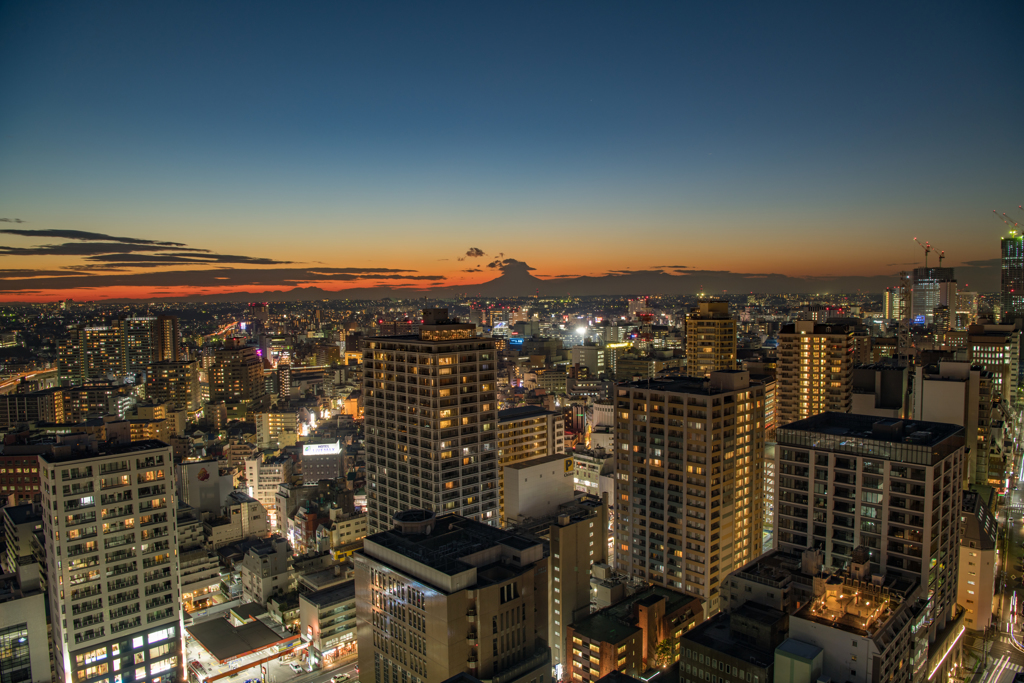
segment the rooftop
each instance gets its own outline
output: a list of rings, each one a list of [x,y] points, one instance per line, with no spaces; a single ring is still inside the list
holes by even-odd
[[[743,616],[762,623],[773,623],[786,618],[785,612],[750,601],[730,613],[720,613],[683,635],[683,639],[763,668],[769,667],[774,662],[774,650],[761,650],[751,638],[738,637],[731,627],[731,615]]]
[[[519,461],[509,463],[502,466],[506,469],[514,469],[519,470],[571,459],[573,455],[559,454],[554,455],[550,455]]]
[[[557,413],[545,409],[539,406],[524,406],[498,411],[498,417],[499,423],[504,423],[536,417],[540,417],[548,415],[557,415]]]
[[[235,628],[226,619],[213,619],[185,628],[199,644],[221,663],[290,639],[282,639],[280,635],[259,620],[254,620]]]
[[[42,521],[42,513],[40,508],[38,511],[32,503],[27,504],[3,507],[4,514],[9,517],[14,525],[30,524]]]
[[[340,585],[309,593],[300,595],[300,601],[303,600],[321,608],[337,604],[345,601],[354,599],[355,594],[354,581],[348,581]]]
[[[450,576],[456,575],[469,570],[472,566],[460,558],[500,545],[504,545],[520,551],[540,544],[522,536],[456,515],[451,514],[437,517],[429,533],[402,533],[396,529],[384,531],[369,536],[366,540],[398,553]]]
[[[617,643],[640,628],[635,625],[638,618],[637,606],[651,606],[661,599],[666,601],[665,614],[671,614],[686,607],[688,603],[695,614],[702,611],[700,598],[659,586],[650,586],[645,589],[617,603],[583,618],[573,625],[574,631],[595,641]]]
[[[782,445],[792,445],[846,452],[853,454],[900,460],[907,454],[904,450],[887,447],[881,444],[901,444],[915,450],[931,450],[933,455],[941,459],[964,445],[964,428],[954,424],[881,418],[875,416],[827,412],[779,427],[777,433],[778,442]]]

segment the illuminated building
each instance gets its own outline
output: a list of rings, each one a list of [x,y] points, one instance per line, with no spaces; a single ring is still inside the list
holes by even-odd
[[[922,607],[927,597],[916,577],[907,577],[887,572],[883,575],[872,576],[865,548],[859,548],[857,557],[846,572],[815,578],[815,586],[822,591],[799,610],[789,616],[789,638],[777,648],[775,660],[775,680],[803,681],[799,673],[808,672],[807,660],[817,661],[820,679],[836,678],[851,683],[874,683],[880,681],[896,683],[930,680],[936,682],[948,679],[927,676],[942,665],[939,651],[930,667],[927,623],[930,617],[927,607]]]
[[[574,621],[568,630],[569,648],[567,660],[568,679],[577,682],[594,682],[614,671],[640,677],[650,669],[658,669],[656,648],[664,640],[670,641],[673,650],[667,657],[667,666],[679,660],[680,639],[704,620],[704,610],[699,598],[659,586],[650,586],[618,603]]]
[[[146,396],[149,401],[160,403],[172,403],[175,407],[193,411],[200,407],[199,370],[197,361],[164,361],[151,364],[147,367],[146,387]]]
[[[167,683],[182,678],[182,628],[179,595],[179,566],[174,519],[169,517],[175,509],[171,448],[160,442],[152,441],[120,446],[102,445],[99,451],[61,449],[39,455],[43,486],[44,528],[50,606],[57,680],[61,683],[72,683],[101,676],[111,680],[130,677],[134,682]]]
[[[997,522],[979,492],[969,491],[964,493],[960,519],[960,540],[958,601],[967,611],[965,621],[967,628],[976,631],[984,631],[992,624],[995,581],[997,529]]]
[[[456,515],[439,516],[425,510],[407,510],[394,517],[395,528],[368,536],[363,540],[363,549],[354,553],[358,646],[360,677],[371,681],[403,680],[412,683],[440,682],[460,673],[504,683],[551,683],[551,655],[546,642],[549,612],[547,559],[543,542]]]
[[[955,278],[953,268],[916,268],[912,272],[911,313],[911,324],[929,326],[934,324],[934,309],[940,306],[955,306],[957,302],[957,282]]]
[[[92,380],[104,380],[125,374],[122,356],[121,340],[122,336],[120,327],[114,326],[88,326],[70,330],[70,336],[61,340],[58,345],[58,375],[62,384],[78,384]]]
[[[513,463],[553,455],[559,455],[565,453],[563,420],[560,414],[534,406],[527,406],[500,411],[497,413],[498,425],[497,439],[498,459],[498,482],[499,518],[504,525],[505,521],[504,502],[504,467]]]
[[[355,648],[357,632],[355,593],[354,581],[349,580],[338,586],[333,586],[312,592],[300,594],[299,602],[300,633],[309,640],[309,661],[315,668],[323,664],[328,664],[339,656],[347,654]]]
[[[825,566],[840,569],[865,561],[867,575],[900,576],[918,583],[928,598],[922,625],[914,635],[914,680],[929,657],[937,661],[962,631],[962,609],[956,609],[959,549],[959,520],[963,495],[964,431],[960,426],[936,422],[908,421],[830,412],[778,427],[777,434],[779,452],[776,515],[777,548],[796,554],[811,546],[822,551]],[[858,557],[860,546],[866,547],[864,559]],[[929,651],[922,656],[919,651],[922,646]]]
[[[752,380],[746,371],[717,371],[707,380],[696,378],[645,381],[619,385],[616,398],[615,565],[619,571],[638,580],[681,590],[704,598],[709,615],[718,611],[721,580],[730,572],[761,554],[763,513],[764,411],[764,385]]]
[[[910,284],[903,284],[902,280],[899,286],[887,287],[883,294],[883,315],[886,320],[895,321],[900,321],[904,320],[909,312],[905,308],[905,289]]]
[[[300,429],[300,419],[298,411],[292,408],[280,408],[264,412],[258,412],[255,417],[257,436],[257,448],[264,449],[275,447],[279,448],[296,444]]]
[[[230,339],[225,342],[225,347],[215,350],[213,361],[209,369],[210,397],[212,402],[227,401],[251,401],[265,395],[266,391],[263,375],[263,363],[256,348],[242,346],[238,339]]]
[[[272,530],[280,530],[284,521],[284,512],[279,508],[277,496],[279,485],[290,483],[292,479],[293,462],[291,458],[285,456],[269,457],[265,458],[261,455],[255,455],[245,459],[245,472],[247,493],[261,503],[267,512]]]
[[[608,509],[598,497],[579,495],[574,499],[561,504],[555,515],[531,522],[519,528],[548,542],[550,547],[547,589],[552,601],[549,613],[548,638],[552,653],[552,664],[557,670],[569,669],[572,649],[568,632],[570,625],[591,613],[591,576],[589,570],[580,570],[606,561],[608,552]]]
[[[777,424],[781,425],[828,411],[848,412],[852,403],[853,333],[846,325],[821,324],[810,321],[799,321],[782,327],[778,353],[777,376]]]
[[[680,683],[701,683],[709,662],[722,662],[721,675],[717,677],[720,683],[746,683],[748,677],[753,681],[774,682],[775,651],[788,634],[789,618],[785,612],[751,601],[727,613],[720,613],[683,634],[680,643]]]
[[[176,362],[184,360],[181,353],[181,334],[179,320],[176,316],[157,316],[155,325],[156,347],[156,355],[155,360],[159,362],[166,361]]]
[[[1024,317],[1024,236],[1013,229],[1008,236],[1001,237],[1001,312],[1011,323],[1018,317]]]
[[[363,358],[363,394],[365,422],[369,532],[374,533],[388,527],[396,512],[413,507],[451,513],[497,525],[499,516],[497,443],[496,352],[493,340],[476,336],[476,326],[448,319],[447,309],[426,310],[419,334],[366,339]]]
[[[63,420],[62,411],[58,412],[57,405],[58,391],[51,389],[24,393],[10,393],[0,395],[0,429],[11,429],[20,425],[39,422],[59,422]]]
[[[38,572],[32,572],[28,567],[20,566],[0,577],[0,651],[2,655],[0,662],[0,676],[4,681],[39,682],[52,680],[51,659],[52,654],[48,634],[47,593],[38,578]]]
[[[725,370],[734,370],[737,366],[737,339],[736,320],[730,316],[728,301],[708,301],[700,303],[698,307],[691,310],[686,319],[686,348],[687,374],[691,377],[707,377],[712,371]]]
[[[967,337],[968,359],[973,365],[977,365],[992,374],[992,390],[993,400],[1000,400],[1011,405],[1016,402],[1018,389],[1019,374],[1020,332],[1012,325],[995,325],[984,324],[968,326]]]

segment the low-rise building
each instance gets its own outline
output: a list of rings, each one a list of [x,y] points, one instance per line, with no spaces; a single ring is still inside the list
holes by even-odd
[[[648,669],[671,664],[679,660],[679,645],[681,637],[704,620],[703,601],[698,597],[659,586],[651,586],[616,604],[575,621],[567,630],[572,655],[567,665],[569,677],[575,682],[594,681],[615,670],[634,676],[643,675]],[[661,645],[667,640],[668,646]]]
[[[729,613],[720,613],[682,636],[680,645],[681,655],[679,673],[681,683],[698,683],[705,679],[704,672],[714,671],[721,683],[770,683],[774,680],[774,661],[776,648],[786,639],[789,627],[789,615],[782,611],[750,601]]]
[[[285,594],[294,589],[295,585],[291,552],[285,539],[275,536],[260,543],[250,546],[240,564],[240,576],[242,584],[243,602],[254,602],[266,606],[267,602],[272,596]]]
[[[354,580],[349,580],[339,585],[310,593],[300,594],[299,604],[300,633],[305,641],[309,642],[308,652],[310,666],[317,667],[330,664],[334,659],[355,651],[357,631],[355,589]]]

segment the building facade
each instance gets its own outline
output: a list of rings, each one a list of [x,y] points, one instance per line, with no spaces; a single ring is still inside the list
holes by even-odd
[[[164,683],[183,677],[179,571],[174,518],[175,501],[171,448],[153,440],[94,452],[69,450],[40,455],[40,465],[43,482],[44,526],[48,586],[64,588],[49,591],[57,681],[69,683],[105,675],[112,681],[119,671],[130,671],[135,682]]]
[[[845,325],[822,324],[811,321],[798,321],[782,328],[779,337],[778,364],[776,386],[776,402],[777,424],[782,425],[827,411],[849,412],[852,404],[853,331]]]
[[[616,411],[615,565],[619,571],[636,579],[681,590],[702,597],[710,614],[719,610],[721,580],[729,573],[761,554],[764,441],[764,385],[753,382],[746,371],[714,371],[709,380],[691,378],[623,384],[617,388]]]
[[[476,337],[475,326],[448,319],[447,309],[426,310],[419,334],[367,339],[363,357],[363,383],[367,477],[368,526],[371,534],[389,527],[395,512],[418,507],[441,513],[451,513],[492,524],[499,523],[497,434],[496,355],[494,340]]]

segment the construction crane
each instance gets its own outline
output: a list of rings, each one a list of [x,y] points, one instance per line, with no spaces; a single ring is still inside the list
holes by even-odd
[[[920,242],[915,236],[914,240],[917,244],[923,248],[925,252],[925,267],[927,270],[928,264],[928,255],[933,249],[932,245],[926,241],[924,243]]]
[[[943,250],[939,252],[938,261],[939,259],[939,265],[940,269],[942,267],[942,263],[945,257],[944,254],[944,250]]]

